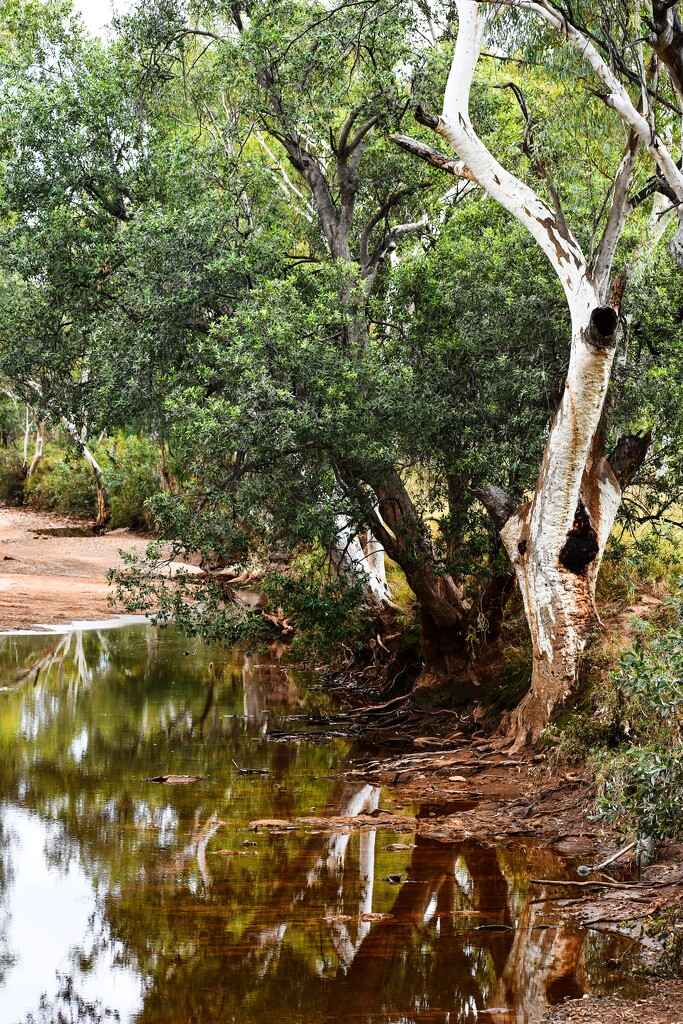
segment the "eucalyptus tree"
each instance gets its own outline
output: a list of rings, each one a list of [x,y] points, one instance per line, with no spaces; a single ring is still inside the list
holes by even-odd
[[[378,540],[403,570],[417,601],[425,661],[422,683],[457,680],[463,698],[472,678],[471,657],[478,641],[496,639],[510,588],[510,573],[501,566],[491,531],[466,525],[473,498],[467,474],[448,470],[457,462],[441,449],[440,483],[447,478],[447,498],[441,493],[438,537],[433,531],[434,510],[413,485],[433,453],[433,441],[423,443],[432,411],[400,344],[391,344],[394,273],[387,258],[398,243],[434,233],[443,214],[426,195],[435,178],[388,145],[387,132],[400,126],[415,92],[428,93],[443,64],[441,46],[417,45],[426,22],[417,8],[382,3],[326,5],[306,3],[230,5],[145,2],[122,24],[147,78],[158,90],[179,79],[195,107],[197,122],[233,155],[245,158],[258,147],[267,157],[276,187],[298,217],[298,234],[287,255],[291,268],[286,284],[262,280],[202,342],[202,361],[213,369],[202,386],[210,391],[215,430],[209,437],[207,412],[190,385],[178,390],[173,404],[186,415],[185,438],[202,438],[193,465],[205,491],[201,507],[215,519],[225,505],[226,484],[215,479],[214,467],[222,464],[219,448],[240,454],[227,489],[242,494],[240,520],[253,519],[255,508],[267,506],[269,523],[296,524],[335,550],[338,563],[358,562],[370,578],[367,590],[373,605],[386,605],[386,591],[357,540],[368,529],[375,554]],[[179,537],[188,523],[187,511],[165,501],[169,532]],[[478,534],[480,565],[477,577],[461,550],[472,547],[472,532]],[[450,445],[456,444],[457,418],[451,417]],[[205,485],[213,478],[209,503]],[[424,214],[434,212],[431,229]]]
[[[561,400],[550,430],[534,491],[523,502],[495,487],[479,488],[478,495],[496,522],[522,592],[534,646],[532,689],[513,716],[513,728],[520,742],[537,735],[578,689],[582,653],[600,625],[595,605],[596,577],[623,493],[648,451],[650,436],[622,436],[609,456],[606,450],[608,430],[605,405],[614,357],[619,343],[624,275],[612,280],[612,268],[626,223],[636,204],[630,193],[641,149],[655,158],[658,172],[639,196],[660,190],[682,199],[683,176],[657,127],[675,107],[676,4],[656,4],[649,41],[673,75],[674,93],[659,76],[659,61],[644,61],[639,10],[626,4],[600,5],[600,10],[584,4],[569,13],[549,2],[488,4],[461,0],[457,5],[457,37],[440,117],[417,107],[416,118],[443,138],[460,158],[450,169],[481,187],[529,232],[549,261],[564,291],[571,321],[570,361]],[[532,148],[531,124],[528,118],[524,142],[538,181],[535,187],[508,170],[475,131],[471,118],[471,90],[482,51],[496,34],[501,38],[501,17],[508,8],[513,17],[502,32],[519,43],[519,12],[530,15],[520,30],[538,54],[549,47],[568,61],[576,49],[575,73],[590,69],[601,88],[588,87],[620,118],[626,129],[622,159],[615,169],[600,239],[591,253],[570,226],[553,178]],[[393,141],[441,167],[448,159],[413,139],[396,136]],[[532,19],[557,32],[556,39],[538,38]],[[672,253],[678,258],[678,233],[672,243]],[[579,27],[576,17],[584,17],[590,27]],[[525,114],[524,100],[513,83]]]

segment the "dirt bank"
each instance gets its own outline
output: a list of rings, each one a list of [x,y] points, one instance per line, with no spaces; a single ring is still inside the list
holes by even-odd
[[[4,509],[0,510],[0,630],[27,628],[41,624],[58,624],[80,619],[106,618],[123,609],[113,609],[109,601],[110,590],[106,580],[107,569],[121,564],[120,550],[144,552],[145,539],[123,530],[100,536],[73,536],[53,534],[49,531],[78,531],[87,528],[83,522],[66,517],[20,509]]]

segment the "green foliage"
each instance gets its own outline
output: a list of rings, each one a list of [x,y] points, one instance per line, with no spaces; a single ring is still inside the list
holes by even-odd
[[[22,504],[24,499],[24,486],[25,478],[22,465],[22,458],[16,450],[2,448],[0,452],[0,504],[12,506]]]
[[[532,490],[567,368],[569,323],[561,288],[535,242],[501,209],[474,189],[469,194],[389,142],[389,133],[409,130],[433,144],[433,135],[406,118],[415,101],[438,110],[453,48],[450,27],[434,47],[419,4],[331,4],[298,0],[250,3],[248,18],[217,0],[141,0],[118,24],[119,36],[108,42],[88,39],[65,6],[19,0],[4,5],[8,26],[0,47],[0,114],[3,126],[0,172],[0,364],[24,399],[53,425],[63,416],[89,434],[123,432],[110,464],[102,458],[112,505],[112,525],[154,526],[177,555],[195,554],[210,571],[276,547],[284,554],[330,547],[342,518],[360,533],[369,525],[369,493],[394,473],[407,486],[416,521],[395,531],[424,542],[423,568],[436,590],[446,572],[471,600],[501,558],[493,526],[472,488],[495,483],[520,500]],[[581,84],[587,69],[580,57],[514,10],[497,12],[501,43],[514,62],[482,60],[472,97],[476,129],[503,162],[549,200],[551,178],[585,251],[594,250],[625,139],[613,112]],[[663,421],[629,515],[638,520],[673,509],[683,478],[681,284],[671,263],[649,242],[650,206],[645,204],[630,216],[616,263],[645,267],[633,282],[630,329],[617,365],[607,424],[613,437]],[[229,636],[251,629],[216,591],[201,595],[188,584],[189,611],[169,603],[190,629],[216,635],[224,618]],[[331,597],[303,580],[299,616],[319,637],[337,624],[323,609]],[[178,493],[162,493],[153,446],[128,439],[131,432],[162,439],[178,478]],[[534,149],[515,95],[507,86],[512,73],[532,112]],[[131,603],[145,599],[145,574],[129,576]],[[602,33],[598,5],[579,4],[585,22]],[[403,590],[418,560],[414,547],[402,553]],[[439,29],[452,22],[451,4],[433,10]],[[342,138],[358,144],[350,163],[344,166]],[[55,476],[55,491],[68,492],[66,468]],[[643,157],[633,187],[652,171]]]
[[[161,489],[160,454],[158,447],[144,437],[119,434],[107,449],[109,462],[104,471],[105,486],[109,495],[110,509],[109,527],[113,528],[128,527],[134,529],[145,529],[150,527],[151,514],[146,505]]]
[[[683,750],[661,750],[654,747],[632,747],[602,761],[599,765],[598,783],[601,789],[597,804],[599,814],[625,832],[635,831],[642,835],[658,839],[683,837]]]
[[[123,568],[109,571],[108,578],[115,588],[116,601],[126,600],[128,611],[150,615],[154,622],[164,626],[174,623],[189,637],[202,637],[223,645],[228,649],[244,643],[248,648],[258,646],[262,640],[262,621],[259,611],[235,603],[234,596],[215,579],[203,580],[199,589],[196,575],[186,571],[170,573],[168,559],[158,543],[149,543],[144,556],[127,553],[123,555]]]
[[[591,749],[596,755],[599,784],[598,813],[624,830],[660,838],[683,836],[683,592],[679,592],[669,605],[674,621],[662,628],[643,623],[643,638],[620,657],[605,691],[599,694],[599,706],[585,707],[575,713],[567,731],[576,756]]]
[[[288,573],[269,573],[263,583],[262,589],[272,608],[280,608],[297,630],[291,646],[291,654],[294,659],[303,661],[332,660],[342,646],[355,652],[367,638],[373,621],[368,610],[364,608],[361,582],[326,575],[309,562],[298,561]]]
[[[26,480],[24,491],[24,503],[36,509],[93,518],[97,512],[97,492],[91,471],[81,459],[65,459],[62,452],[47,446],[45,454],[31,477]]]
[[[679,529],[666,523],[657,522],[643,526],[625,527],[619,533],[613,533],[607,544],[597,588],[598,599],[603,606],[625,607],[633,603],[644,588],[663,586],[668,589],[671,583],[683,574],[683,548]]]

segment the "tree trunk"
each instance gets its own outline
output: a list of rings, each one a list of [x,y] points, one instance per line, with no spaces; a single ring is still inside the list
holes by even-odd
[[[394,608],[386,578],[383,549],[372,536],[368,552],[365,551],[353,526],[343,515],[336,518],[337,534],[331,550],[331,557],[338,570],[354,580],[361,580],[364,597],[369,606],[381,615]]]
[[[533,646],[532,688],[512,717],[511,728],[519,744],[536,739],[542,729],[560,713],[569,698],[579,690],[581,657],[601,625],[595,605],[595,587],[599,566],[621,497],[621,487],[602,450],[600,422],[616,345],[619,322],[615,308],[599,305],[595,294],[595,304],[582,324],[575,317],[571,358],[564,395],[548,438],[533,500],[519,507],[500,531],[522,593]]]
[[[45,426],[44,421],[38,421],[36,428],[36,442],[34,454],[31,463],[26,472],[27,479],[32,476],[39,462],[43,458],[44,435]]]
[[[25,424],[24,435],[23,450],[22,471],[24,475],[27,475],[29,466],[28,461],[28,450],[30,434],[30,427],[29,408],[26,404],[25,417]]]
[[[556,717],[579,686],[581,657],[600,624],[595,605],[595,585],[599,565],[626,481],[604,456],[601,422],[618,335],[621,286],[605,302],[615,251],[630,209],[629,189],[641,145],[658,153],[664,177],[676,188],[681,177],[670,156],[593,46],[549,5],[532,4],[536,13],[576,42],[610,91],[609,103],[632,128],[614,183],[601,242],[589,264],[567,223],[558,193],[545,169],[538,163],[552,201],[552,209],[530,186],[503,167],[478,136],[469,116],[470,93],[475,71],[490,23],[481,3],[457,0],[458,33],[441,117],[416,108],[416,118],[449,142],[462,163],[453,171],[478,184],[529,231],[551,263],[564,290],[572,321],[571,355],[564,394],[548,438],[532,501],[513,511],[506,496],[494,488],[476,491],[496,522],[521,589],[533,647],[532,689],[513,716],[510,727],[519,745],[535,737]],[[433,154],[424,146],[413,151],[434,163]],[[405,148],[406,139],[394,137]]]
[[[85,428],[81,436],[73,423],[67,417],[62,417],[62,423],[79,448],[93,475],[97,491],[97,515],[95,523],[95,529],[102,529],[106,524],[109,518],[109,507],[108,496],[101,467],[85,444],[86,433]]]

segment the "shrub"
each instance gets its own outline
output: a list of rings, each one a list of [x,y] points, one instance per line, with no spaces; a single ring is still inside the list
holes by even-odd
[[[58,451],[48,451],[38,465],[33,476],[26,480],[24,491],[26,504],[37,509],[94,518],[97,513],[97,492],[92,473],[87,465],[81,460],[66,461]]]
[[[0,449],[0,504],[7,506],[12,505],[21,505],[23,501],[25,479],[22,467],[22,458],[17,450],[7,449]]]
[[[160,491],[162,484],[160,469],[160,454],[158,448],[149,440],[135,436],[118,435],[109,454],[110,462],[104,469],[104,479],[110,500],[110,528],[129,527],[135,529],[147,529],[150,525],[152,517],[145,503]]]
[[[601,790],[597,806],[601,815],[624,828],[657,838],[683,837],[683,746],[681,742],[683,722],[683,590],[679,587],[678,594],[668,603],[675,614],[675,624],[657,632],[651,626],[645,643],[637,643],[633,649],[624,653],[617,664],[612,680],[618,702],[617,710],[622,734],[629,737],[629,746],[600,759]]]
[[[598,814],[626,832],[635,831],[639,834],[657,839],[683,837],[683,749],[665,750],[650,747],[631,747],[615,755],[603,757],[598,777],[600,792],[598,799]]]
[[[362,602],[362,587],[360,583],[327,576],[302,559],[287,574],[269,573],[263,581],[261,588],[272,608],[281,608],[296,627],[296,634],[291,646],[291,655],[303,661],[328,660],[334,657],[342,646],[357,650],[368,635],[372,617]]]

